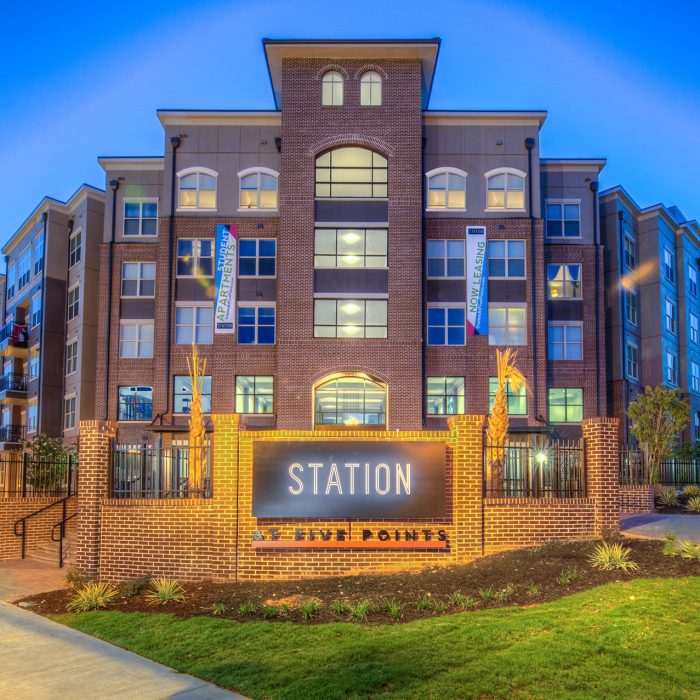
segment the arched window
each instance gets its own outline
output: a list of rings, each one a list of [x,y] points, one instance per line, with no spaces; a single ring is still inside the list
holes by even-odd
[[[512,168],[499,168],[484,173],[487,181],[487,209],[525,210],[524,200],[525,179],[526,174],[519,170]]]
[[[344,95],[344,80],[342,74],[336,71],[328,71],[323,75],[322,82],[322,106],[342,106]]]
[[[362,75],[361,80],[360,104],[363,106],[381,106],[382,102],[382,80],[380,75],[374,71],[368,71]]]
[[[196,167],[182,170],[177,173],[178,181],[178,209],[204,210],[216,210],[217,172],[208,168]]]
[[[362,374],[354,374],[333,377],[323,381],[315,389],[314,395],[315,426],[343,426],[347,427],[366,426],[382,429],[386,427],[386,387]]]
[[[378,153],[362,147],[340,147],[316,157],[315,193],[317,198],[387,198],[388,160]]]
[[[262,167],[252,167],[238,173],[240,180],[240,209],[277,209],[277,194],[279,173],[271,169]]]
[[[451,209],[464,210],[466,206],[466,172],[455,168],[444,167],[432,170],[426,173],[428,192],[427,209]]]

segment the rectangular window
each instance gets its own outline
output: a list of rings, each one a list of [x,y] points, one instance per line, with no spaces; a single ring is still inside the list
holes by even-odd
[[[64,430],[70,430],[76,427],[76,396],[71,396],[69,397],[65,397],[64,402]]]
[[[141,359],[153,357],[153,349],[154,325],[153,321],[126,321],[122,320],[120,324],[120,351],[119,356],[122,358],[136,358]]]
[[[667,383],[674,386],[678,386],[678,362],[677,355],[670,351],[666,351],[666,379]]]
[[[549,360],[582,360],[583,349],[582,351],[583,337],[582,323],[549,322],[548,350]]]
[[[27,419],[27,433],[35,433],[38,428],[38,404],[35,399],[29,402],[26,415]]]
[[[489,304],[488,313],[489,345],[514,345],[523,346],[527,344],[527,311],[525,305],[507,305]]]
[[[238,271],[239,277],[275,277],[276,273],[276,247],[277,243],[275,239],[239,239],[239,262]]]
[[[123,236],[156,236],[158,232],[157,228],[158,222],[158,199],[152,200],[124,200],[124,225]]]
[[[338,229],[316,228],[314,246],[314,268],[387,268],[387,229]]]
[[[625,317],[628,322],[636,326],[638,322],[638,297],[637,293],[631,290],[625,290]]]
[[[575,238],[580,237],[580,205],[578,202],[574,203],[558,202],[547,202],[546,207],[546,235],[550,238]]]
[[[524,385],[516,392],[512,392],[510,382],[506,381],[505,390],[508,413],[512,416],[526,416],[528,411],[527,404],[527,389]],[[498,386],[498,377],[489,377],[489,412],[492,410]]]
[[[174,376],[173,413],[185,414],[190,412],[190,406],[192,399],[192,382],[189,376]],[[201,400],[201,408],[204,413],[211,413],[211,376],[205,376],[201,378],[200,392]]]
[[[21,289],[28,284],[31,274],[30,270],[31,266],[31,248],[29,245],[22,253],[19,260],[19,273],[18,288]]]
[[[70,341],[66,346],[66,369],[65,371],[67,376],[76,372],[78,367],[78,340]]]
[[[209,304],[203,305],[183,305],[177,304],[176,312],[175,343],[180,344],[191,345],[193,342],[197,344],[213,344],[213,305]]]
[[[698,283],[698,274],[697,270],[693,267],[689,265],[688,272],[688,289],[690,294],[697,297]]]
[[[700,342],[700,335],[699,331],[700,327],[698,316],[692,312],[689,313],[690,327],[690,339],[692,343],[699,344]]]
[[[700,366],[697,362],[693,361],[691,363],[691,387],[694,392],[700,393]]]
[[[635,380],[639,380],[639,350],[636,344],[629,342],[627,343],[626,366],[626,370],[628,377]]]
[[[74,267],[81,259],[81,243],[82,235],[80,229],[71,235],[69,239],[69,268]]]
[[[570,299],[581,299],[581,264],[548,264],[547,268],[548,282],[548,298],[553,300]]]
[[[427,377],[426,404],[426,410],[428,415],[450,415],[463,414],[465,409],[465,382],[464,377],[443,377]]]
[[[34,328],[40,325],[42,320],[42,293],[40,292],[32,297],[31,308],[31,326]]]
[[[549,421],[555,423],[580,423],[583,419],[583,389],[579,388],[549,388],[548,393]]]
[[[40,362],[41,362],[39,345],[30,349],[29,366],[29,380],[38,379],[40,374]]]
[[[353,299],[314,299],[314,337],[321,338],[387,338],[387,301],[383,299],[377,300]]]
[[[465,274],[465,241],[460,239],[450,240],[436,240],[432,239],[427,241],[427,274],[428,278],[464,278]]]
[[[214,277],[214,243],[213,239],[178,239],[177,244],[177,277]]]
[[[34,241],[34,274],[36,275],[44,269],[44,235],[42,232]]]
[[[665,322],[666,330],[674,334],[677,332],[677,327],[676,306],[673,302],[666,298],[665,303]]]
[[[274,380],[273,376],[253,375],[248,376],[236,376],[236,391],[235,400],[236,412],[242,414],[273,414],[273,396]]]
[[[13,296],[15,291],[16,273],[16,265],[13,263],[8,266],[7,271],[7,298],[9,299]]]
[[[123,421],[152,421],[153,389],[149,386],[120,386],[118,390],[118,420]]]
[[[673,253],[668,249],[664,247],[663,256],[663,267],[664,277],[667,281],[671,282],[675,282],[675,257]]]
[[[521,240],[490,240],[488,243],[488,273],[489,279],[525,279],[526,275],[525,270],[525,241]]]
[[[624,239],[624,264],[628,269],[633,270],[635,269],[637,260],[637,245],[636,240],[627,234]]]
[[[275,306],[238,306],[238,344],[275,344]]]
[[[122,266],[121,296],[125,298],[133,298],[140,297],[153,298],[155,295],[155,284],[156,264],[151,262],[124,262]]]
[[[76,286],[68,290],[67,307],[67,320],[71,320],[77,317],[80,311],[80,286],[76,284]]]
[[[429,306],[427,310],[428,336],[428,345],[464,345],[466,334],[466,307]]]

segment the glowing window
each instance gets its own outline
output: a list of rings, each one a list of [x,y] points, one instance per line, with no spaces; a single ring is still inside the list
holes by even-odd
[[[203,168],[195,168],[181,171],[178,174],[179,195],[178,200],[178,208],[182,209],[203,210],[216,210],[217,182],[218,173],[212,170]]]
[[[315,196],[319,198],[387,198],[388,160],[381,155],[368,149],[359,147],[340,147],[316,157]]]
[[[463,210],[466,206],[466,172],[453,168],[439,168],[426,173],[428,193],[427,209],[452,209]]]
[[[270,169],[262,168],[245,170],[238,173],[240,180],[240,209],[250,209],[273,210],[277,209],[278,203],[278,173]]]
[[[315,424],[352,427],[359,426],[386,427],[386,387],[367,378],[354,376],[345,376],[332,379],[318,386],[315,391]]]
[[[336,71],[329,71],[322,77],[322,106],[342,106],[344,94],[344,80],[342,75]]]
[[[503,209],[524,210],[525,173],[511,168],[503,168],[490,171],[485,174],[487,181],[487,209]]]
[[[382,80],[380,75],[374,71],[368,71],[362,75],[361,79],[360,94],[360,104],[363,106],[381,106],[382,102]]]

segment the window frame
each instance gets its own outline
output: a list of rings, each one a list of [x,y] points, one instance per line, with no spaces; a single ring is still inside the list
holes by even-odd
[[[203,237],[194,238],[182,237],[177,237],[175,244],[175,268],[176,278],[185,279],[214,279],[216,272],[216,245],[215,238]],[[189,241],[193,243],[192,265],[194,270],[199,270],[201,266],[200,261],[203,259],[211,259],[212,263],[212,271],[211,275],[195,274],[179,274],[179,259],[190,256],[180,256],[178,249],[180,241]],[[206,241],[210,243],[211,247],[211,256],[201,256],[201,242]]]
[[[238,302],[236,306],[236,321],[237,325],[236,334],[236,341],[238,345],[273,346],[277,345],[277,334],[276,327],[277,321],[276,302]],[[251,308],[255,309],[254,337],[254,341],[249,343],[240,341],[240,330],[241,326],[239,312],[241,308]],[[273,311],[274,321],[272,325],[273,333],[273,341],[270,343],[259,343],[259,308],[271,308]],[[250,327],[248,323],[245,327]]]
[[[548,418],[550,423],[559,424],[579,424],[584,420],[585,414],[584,410],[585,404],[584,395],[584,391],[582,387],[548,387],[547,400]],[[551,410],[552,406],[551,399],[551,391],[564,391],[564,404],[556,406],[558,408],[564,408],[564,414],[565,420],[561,421],[556,421],[551,418]],[[579,420],[568,420],[568,414],[570,407],[575,408],[580,405],[581,417]],[[569,393],[573,391],[580,392],[581,404],[570,402]]]
[[[26,410],[26,432],[29,434],[38,432],[38,421],[39,415],[38,411],[39,405],[37,399],[29,399]]]
[[[340,107],[344,106],[345,90],[344,92],[345,77],[341,72],[333,68],[324,72],[321,81],[321,98],[320,103],[322,107]],[[330,85],[330,90],[331,102],[326,102],[326,85]],[[339,102],[335,101],[337,96],[335,86],[339,84],[340,88]],[[337,76],[340,80],[334,80]]]
[[[500,167],[489,170],[483,174],[486,181],[486,200],[485,213],[494,212],[527,212],[527,204],[525,195],[528,186],[527,179],[527,173],[518,169],[510,167]],[[523,179],[523,207],[519,208],[506,206],[500,207],[492,207],[488,206],[489,180],[493,177],[499,175],[506,175],[504,190],[504,204],[508,201],[507,193],[512,190],[508,187],[508,174]],[[513,189],[512,191],[522,191]],[[497,192],[502,190],[493,190]]]
[[[122,224],[122,237],[129,240],[148,239],[158,239],[159,205],[159,197],[123,197]],[[152,234],[143,234],[143,227],[144,218],[143,214],[143,204],[156,204],[156,217],[144,217],[148,220],[155,219],[156,225],[156,233]],[[126,224],[127,220],[136,220],[135,217],[126,217],[126,208],[127,204],[139,204],[139,215],[138,219],[139,225],[139,234],[130,234],[126,233]],[[179,202],[179,181],[178,183],[178,204]]]
[[[72,232],[69,238],[69,253],[68,270],[72,269],[80,263],[82,256],[82,229],[79,228]]]
[[[584,346],[583,321],[570,321],[550,320],[548,323],[547,350],[548,360],[555,362],[582,362],[584,358]],[[564,328],[564,335],[563,342],[558,342],[555,344],[563,345],[564,353],[564,357],[560,358],[553,358],[551,351],[551,347],[553,343],[551,336],[552,327],[560,327]],[[573,328],[575,327],[579,328],[581,332],[581,337],[579,341],[568,341],[566,328]],[[568,357],[568,346],[580,345],[580,357],[576,358]]]
[[[581,301],[583,298],[583,268],[582,263],[555,262],[553,261],[546,264],[547,301],[551,301],[555,302],[562,301]],[[564,272],[562,280],[562,296],[551,296],[551,285],[554,280],[550,278],[550,268],[554,267],[563,268]],[[572,296],[566,295],[566,291],[567,285],[574,285],[578,284],[578,296]],[[578,280],[571,279],[569,275],[569,267],[579,267],[579,275]]]
[[[465,413],[466,399],[466,393],[465,380],[464,376],[450,375],[431,375],[426,377],[426,391],[425,395],[426,405],[426,416],[440,416],[463,415]],[[448,380],[461,380],[461,394],[450,394],[447,390]],[[430,392],[430,380],[442,380],[443,389],[442,393]],[[429,410],[430,400],[441,399],[443,411],[434,412]],[[451,400],[457,402],[457,409],[452,411],[448,410]]]
[[[361,201],[365,200],[382,201],[388,201],[388,158],[378,151],[361,145],[341,145],[324,151],[316,155],[314,163],[314,199],[330,201]],[[333,166],[333,154],[345,149],[357,149],[368,152],[371,156],[371,163],[368,167],[343,165],[339,166]],[[333,184],[340,186],[347,185],[362,185],[370,188],[371,195],[367,196],[333,196]],[[370,170],[370,181],[352,180],[334,180],[334,171],[350,171],[348,170],[363,171]],[[328,185],[329,196],[318,194],[319,185]],[[319,180],[319,170],[328,170],[328,180]],[[375,180],[375,173],[383,170],[386,174],[385,179]],[[375,188],[384,188],[387,193],[381,196],[374,196]],[[378,166],[374,164],[375,155],[383,160],[385,165]],[[319,160],[329,155],[329,165],[319,164]]]
[[[389,393],[387,384],[362,372],[345,372],[324,377],[313,385],[312,399],[313,424],[315,429],[356,430],[379,430],[386,429],[388,422]],[[317,410],[317,395],[320,390],[334,382],[342,381],[344,379],[362,380],[363,388],[362,409],[358,411],[338,411],[339,405],[337,398],[339,392],[336,384],[335,395],[335,411],[322,411],[321,414],[335,415],[337,422],[319,422],[316,417],[320,414]],[[371,412],[366,411],[367,405],[366,394],[367,382],[381,389],[383,396],[381,413]],[[364,416],[369,415],[375,415],[383,418],[383,422],[341,423],[337,421],[338,416],[351,412],[360,413]]]
[[[697,298],[698,290],[698,270],[693,265],[689,263],[688,266],[688,290],[690,295]]]
[[[501,239],[495,238],[487,240],[487,279],[502,280],[527,280],[527,241],[523,238],[517,238]],[[503,260],[505,264],[505,273],[503,276],[497,275],[491,275],[490,268],[490,259]],[[512,259],[514,261],[523,259],[523,276],[509,275],[509,264]],[[491,243],[504,243],[505,257],[493,257],[490,253]],[[513,242],[521,243],[523,247],[523,258],[515,257],[511,257],[509,253],[510,245]]]
[[[277,253],[278,243],[277,238],[260,237],[238,238],[237,275],[239,279],[277,279]],[[273,258],[275,270],[274,274],[260,274],[260,261],[261,257],[267,259],[271,256],[260,256],[260,241],[273,242],[275,249]],[[241,262],[243,258],[255,260],[255,274],[242,274],[240,270]],[[242,252],[243,242],[255,242],[255,256],[243,256]]]
[[[39,380],[41,368],[41,351],[40,346],[38,343],[29,348],[28,359],[28,372],[27,381]]]
[[[117,419],[119,422],[140,423],[150,423],[153,419],[153,397],[154,391],[152,386],[140,385],[119,385],[117,388],[117,399],[118,403],[117,412]],[[122,389],[137,390],[130,394],[137,397],[139,390],[150,390],[150,415],[142,418],[121,418],[122,398]],[[141,405],[149,405],[145,403]]]
[[[506,405],[510,416],[519,417],[527,417],[529,414],[529,405],[527,389],[525,385],[521,386],[517,393],[511,392],[510,381],[506,381],[505,389]],[[488,413],[490,416],[498,385],[498,376],[488,376]],[[516,401],[524,400],[524,404],[525,408],[524,412],[513,410],[511,406],[511,400]],[[492,393],[492,384],[494,388]]]
[[[636,238],[626,231],[624,235],[623,252],[623,266],[632,271],[636,269],[638,256],[638,246]],[[628,250],[631,246],[632,251]],[[631,260],[633,264],[629,264]]]
[[[66,351],[65,349],[66,358],[64,371],[66,377],[73,375],[78,371],[79,361],[79,338],[75,338],[66,342]],[[74,356],[69,356],[69,348],[71,348],[75,345],[75,352]],[[69,372],[69,360],[73,366],[74,365],[73,369]]]
[[[253,166],[240,171],[237,174],[239,180],[238,195],[239,193],[238,208],[238,212],[277,212],[279,209],[279,179],[280,173],[273,169],[262,166]],[[253,207],[244,207],[241,202],[243,189],[242,184],[243,178],[252,175],[257,175],[257,189],[248,191],[256,191],[256,196],[257,206]],[[273,191],[261,189],[262,180],[261,175],[266,175],[275,178],[275,207],[260,207],[260,195],[261,191]]]
[[[675,258],[676,258],[675,253],[664,244],[663,246],[663,258],[662,267],[664,280],[672,284],[676,283]],[[667,255],[671,259],[667,263]]]
[[[177,201],[176,212],[216,212],[218,208],[218,181],[219,173],[213,169],[203,166],[193,166],[181,170],[176,173],[177,183]],[[181,181],[184,176],[197,174],[197,186],[195,190],[196,194],[195,200],[197,205],[193,207],[182,206],[180,201],[181,185]],[[215,207],[200,207],[200,193],[202,189],[200,185],[200,175],[210,176],[214,179]]]
[[[367,341],[384,340],[388,339],[388,300],[386,296],[377,297],[357,295],[353,294],[345,296],[337,294],[326,295],[315,295],[313,301],[313,337],[317,340],[338,340],[343,341],[362,340]],[[361,324],[338,324],[338,317],[339,305],[353,303],[362,305],[362,314],[363,320]],[[384,302],[386,313],[386,325],[367,324],[367,302]],[[333,302],[335,306],[335,324],[317,323],[317,302]],[[361,332],[354,336],[338,335],[340,329],[351,325],[360,328]],[[385,334],[381,336],[367,336],[367,328],[384,329]],[[335,335],[317,335],[317,328],[335,328]]]
[[[31,296],[30,312],[29,319],[29,327],[33,329],[41,325],[43,318],[43,290],[41,288]],[[38,310],[36,306],[37,299],[39,303]],[[38,319],[35,319],[38,313]]]
[[[678,332],[678,321],[677,306],[675,302],[668,297],[665,297],[664,310],[664,316],[665,322],[664,326],[666,331],[676,336]],[[671,312],[669,315],[669,308]]]
[[[236,375],[235,379],[234,402],[234,409],[237,414],[242,415],[274,415],[275,405],[275,386],[274,375]],[[259,396],[271,397],[270,411],[247,411],[239,410],[239,398],[247,400],[252,400],[253,408],[257,407]],[[259,394],[257,390],[257,383],[258,379],[268,379],[272,380],[272,393]],[[253,379],[253,394],[245,394],[239,391],[239,379]]]
[[[202,387],[200,393],[202,399],[202,412],[206,415],[213,413],[213,388],[212,375],[203,375],[201,378]],[[173,375],[173,382],[172,413],[179,416],[186,415],[190,415],[190,411],[176,411],[176,398],[188,395],[183,393],[178,393],[176,387],[178,380],[185,380],[189,381],[191,379],[189,375]],[[204,399],[207,395],[209,398],[209,410],[205,410]],[[209,392],[204,391],[204,386],[208,378]],[[192,394],[192,390],[189,394],[191,404]]]
[[[19,291],[28,285],[32,277],[32,243],[29,243],[18,257],[18,275],[17,286]]]
[[[467,209],[466,186],[467,172],[455,167],[443,166],[431,170],[425,173],[425,183],[426,201],[425,212],[463,212]],[[435,191],[442,191],[445,193],[443,206],[430,206],[429,200],[430,186],[430,180],[441,175],[446,175],[446,188],[436,188]],[[449,191],[459,191],[464,193],[464,206],[454,207],[449,206]],[[454,175],[464,180],[463,188],[449,188],[450,180],[449,175]]]
[[[573,240],[579,240],[582,238],[581,223],[581,198],[577,199],[545,199],[545,221],[544,225],[545,239],[558,241]],[[566,235],[565,230],[566,230],[565,223],[575,219],[569,219],[565,218],[565,207],[574,205],[578,207],[578,215],[575,220],[578,223],[578,234],[575,236]],[[561,233],[558,235],[550,235],[548,225],[550,221],[548,214],[548,206],[560,206],[561,219],[552,219],[551,221],[559,221],[561,225]]]
[[[436,302],[427,304],[426,313],[427,345],[431,347],[464,347],[466,344],[467,330],[467,319],[468,317],[466,304],[455,302]],[[440,309],[444,310],[444,324],[435,324],[430,322],[430,309]],[[453,309],[457,309],[461,311],[463,315],[463,323],[460,325],[449,323],[449,311]],[[430,328],[442,328],[445,342],[441,343],[435,343],[431,342]],[[462,335],[462,341],[457,343],[449,343],[449,332],[450,328],[457,328],[461,329]]]
[[[665,359],[664,376],[666,383],[674,387],[679,387],[678,362],[678,354],[670,350],[666,349],[665,353],[666,357]],[[673,364],[669,364],[669,359],[673,360]],[[672,376],[669,374],[672,373]]]
[[[119,351],[118,358],[126,360],[148,360],[153,359],[154,355],[155,333],[155,324],[153,319],[120,319],[119,324]],[[136,340],[122,338],[122,328],[126,326],[139,326]],[[136,343],[137,354],[134,356],[122,355],[122,347],[123,343]],[[140,326],[151,325],[152,331],[151,340],[142,339],[141,336]],[[151,351],[150,355],[140,355],[141,343],[151,343]]]
[[[639,345],[635,342],[629,339],[626,341],[625,358],[625,373],[628,379],[638,382],[639,380]],[[633,349],[637,359],[633,362],[630,355],[630,349]],[[635,369],[634,373],[630,371],[631,366]]]
[[[121,263],[120,293],[122,299],[151,299],[155,298],[157,267],[156,261],[136,261],[126,260]],[[133,295],[124,294],[124,281],[125,283],[124,270],[126,265],[136,265],[138,270],[138,276],[135,278],[126,278],[126,281],[136,282],[137,288],[137,294]],[[153,281],[153,294],[141,294],[142,284],[145,280],[146,282]],[[144,265],[149,265],[153,267],[153,279],[143,277],[142,271]]]
[[[637,291],[623,287],[625,296],[624,302],[625,312],[625,322],[629,323],[638,328],[639,314],[639,308],[638,304],[639,300],[639,295]],[[634,315],[634,319],[630,318],[630,311],[632,311]],[[634,297],[634,304],[630,304],[629,300]]]
[[[700,317],[696,314],[690,310],[689,317],[690,341],[697,345],[700,344]],[[692,323],[694,319],[695,323]]]
[[[504,347],[508,346],[521,347],[528,347],[528,307],[527,303],[517,302],[519,303],[489,302],[488,306],[489,320],[488,325],[489,329],[488,342],[489,346],[494,347]],[[505,343],[496,343],[492,342],[492,323],[490,317],[490,313],[492,309],[497,309],[503,307],[506,311],[506,324],[505,327],[507,335]],[[515,343],[510,336],[509,311],[512,309],[524,310],[524,343]],[[502,326],[496,326],[498,329]]]
[[[81,304],[80,293],[80,282],[77,282],[67,289],[67,297],[66,318],[68,322],[80,316],[80,308]],[[72,303],[71,301],[71,294],[76,295]],[[71,314],[73,309],[75,309],[75,313]]]
[[[40,273],[44,268],[45,238],[43,231],[33,240],[32,246],[34,253],[34,267],[33,265],[34,276]]]
[[[696,360],[691,360],[690,365],[690,385],[691,390],[696,393],[700,393],[700,365]]]
[[[63,408],[63,432],[76,429],[77,425],[77,400],[76,393],[74,392],[64,395]],[[72,401],[72,411],[68,411],[67,405],[69,401]],[[72,414],[72,425],[68,425],[68,418]]]
[[[193,343],[196,345],[213,345],[214,339],[214,302],[175,301],[175,316],[173,345],[184,345],[189,346]],[[201,327],[206,327],[205,324],[198,323],[198,318],[197,309],[206,308],[211,310],[211,324],[210,328],[211,340],[208,342],[201,342],[197,340],[197,329]],[[177,314],[177,309],[188,308],[193,309],[192,324],[178,323]],[[178,327],[189,328],[192,334],[192,340],[185,342],[178,342]]]
[[[429,238],[426,242],[426,279],[443,280],[461,280],[466,279],[466,240],[463,238]],[[462,275],[449,275],[449,260],[462,260]],[[434,275],[430,274],[430,260],[441,260],[444,274],[442,275]],[[442,243],[444,247],[444,255],[440,256],[431,256],[429,251],[431,243]],[[461,257],[456,257],[448,255],[448,243],[457,243],[461,245],[462,251]]]
[[[373,69],[368,69],[360,77],[360,107],[381,107],[383,104],[383,79],[379,72]],[[363,87],[368,86],[369,102],[365,101]],[[374,101],[375,96],[373,88],[378,85],[378,102]],[[373,81],[374,77],[378,80]]]
[[[354,269],[377,270],[388,270],[388,228],[379,226],[368,226],[364,224],[357,226],[336,226],[320,224],[314,227],[314,270],[350,270]],[[348,253],[338,253],[338,245],[339,239],[348,232],[362,232],[363,242],[363,253],[359,255]],[[376,232],[384,234],[385,253],[381,255],[367,254],[367,232]],[[317,252],[317,235],[322,232],[334,232],[334,254],[329,253]],[[362,266],[338,265],[339,259],[352,256],[362,259]],[[370,266],[366,264],[368,258],[384,258],[384,266]],[[317,258],[334,258],[334,266],[317,265]]]

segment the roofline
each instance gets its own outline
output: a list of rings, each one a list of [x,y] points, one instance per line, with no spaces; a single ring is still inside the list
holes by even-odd
[[[682,228],[687,228],[692,234],[698,238],[700,244],[700,228],[696,220],[685,221],[679,224],[671,215],[667,206],[662,203],[658,203],[642,208],[622,185],[616,185],[600,193],[599,197],[600,201],[609,200],[617,195],[626,200],[631,207],[639,220],[643,220],[650,217],[655,214],[659,214],[666,218],[670,224],[672,229],[676,231]],[[697,233],[692,227],[698,228]]]
[[[156,114],[163,127],[188,124],[193,125],[281,125],[281,112],[277,110],[220,110],[210,109],[206,110],[194,109],[159,109]]]
[[[535,125],[541,128],[549,113],[545,110],[423,110],[422,114],[424,122],[446,125],[460,125],[509,124],[517,123]]]
[[[111,170],[164,170],[164,156],[100,156],[96,159],[105,172]]]
[[[338,44],[351,45],[392,45],[415,44],[441,44],[441,37],[406,39],[274,39],[263,36],[262,41],[264,46],[268,44],[279,45],[334,45]]]
[[[544,170],[553,169],[572,171],[595,172],[599,173],[607,165],[607,158],[540,158],[540,165]]]

